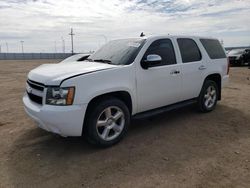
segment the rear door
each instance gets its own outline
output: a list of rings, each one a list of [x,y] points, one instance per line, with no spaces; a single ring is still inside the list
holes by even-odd
[[[183,76],[182,91],[181,100],[185,100],[194,98],[198,96],[200,92],[203,82],[203,76],[205,73],[206,67],[207,69],[205,62],[203,61],[202,54],[199,48],[195,39],[189,38],[177,38],[177,44],[179,48],[179,52],[181,57],[182,65],[182,78]]]

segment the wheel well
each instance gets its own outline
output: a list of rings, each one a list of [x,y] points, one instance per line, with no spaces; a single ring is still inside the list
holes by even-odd
[[[221,100],[221,78],[220,74],[212,74],[208,76],[207,76],[205,80],[205,81],[208,80],[214,81],[217,85],[218,87],[219,93],[218,100]]]
[[[112,92],[103,94],[95,97],[89,102],[87,107],[84,119],[84,124],[86,123],[87,117],[91,111],[91,110],[99,101],[104,100],[108,98],[113,97],[117,98],[124,102],[127,106],[130,112],[131,115],[132,113],[132,101],[131,97],[129,93],[125,91],[115,91],[117,92]],[[86,126],[83,125],[82,136],[86,130]]]
[[[88,108],[92,106],[97,102],[104,99],[105,98],[114,97],[119,99],[124,102],[127,106],[131,114],[132,112],[132,101],[131,97],[129,93],[125,91],[118,91],[114,92],[107,93],[94,97],[88,104],[87,111],[88,109]]]

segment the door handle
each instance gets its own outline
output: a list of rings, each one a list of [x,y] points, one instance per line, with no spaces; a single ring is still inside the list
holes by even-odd
[[[175,74],[179,74],[181,72],[178,70],[173,70],[169,73],[172,75]]]
[[[199,68],[199,70],[205,70],[207,68],[203,65],[202,64]]]

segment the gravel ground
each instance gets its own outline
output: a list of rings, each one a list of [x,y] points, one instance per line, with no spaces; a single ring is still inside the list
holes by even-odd
[[[200,187],[223,187],[227,188],[234,187],[250,187],[250,70],[246,67],[235,67],[230,70],[231,82],[223,91],[222,98],[215,111],[205,114],[198,113],[195,108],[191,106],[146,119],[133,121],[126,138],[116,146],[105,149],[98,149],[86,144],[82,138],[64,138],[41,130],[36,125],[23,111],[22,98],[25,86],[26,76],[29,70],[43,63],[52,63],[54,60],[42,61],[0,61],[0,105],[0,187],[144,187]]]

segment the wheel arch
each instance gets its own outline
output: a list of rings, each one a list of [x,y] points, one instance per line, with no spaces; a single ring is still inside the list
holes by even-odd
[[[214,81],[217,85],[218,87],[219,92],[218,96],[218,100],[221,100],[221,86],[222,78],[220,74],[218,73],[212,73],[214,74],[209,74],[205,79],[203,83],[204,86],[204,83],[208,80]]]
[[[84,118],[83,128],[82,130],[82,134],[84,133],[86,126],[84,126],[84,125],[87,120],[88,115],[91,111],[91,110],[98,102],[99,101],[107,99],[111,97],[113,97],[117,98],[125,103],[125,106],[126,104],[128,108],[131,115],[133,112],[133,103],[131,95],[128,91],[121,90],[119,91],[114,91],[101,94],[93,97],[89,102],[87,106],[86,111]]]

